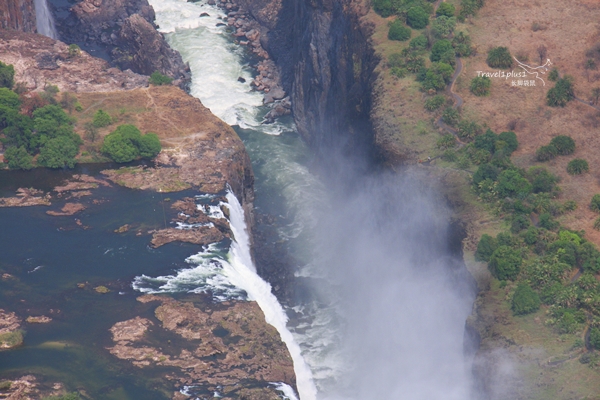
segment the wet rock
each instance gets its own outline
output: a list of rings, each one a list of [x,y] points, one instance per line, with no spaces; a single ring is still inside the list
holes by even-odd
[[[16,197],[12,197],[0,198],[0,207],[19,207],[32,206],[43,205],[47,206],[51,205],[51,198],[49,194],[45,194],[41,191],[31,188],[19,188],[17,191]]]
[[[126,224],[114,230],[115,233],[124,233],[130,230],[131,226],[128,224]]]
[[[245,83],[246,81],[246,79],[242,77],[238,77],[238,82]]]
[[[48,323],[52,321],[52,318],[45,316],[41,315],[43,316],[29,316],[26,318],[26,322],[28,323],[43,324]]]
[[[111,291],[106,287],[104,286],[98,286],[93,289],[98,293],[103,294],[105,294]]]
[[[220,230],[213,226],[201,226],[193,228],[185,229],[168,228],[155,231],[152,233],[151,245],[155,248],[159,247],[165,244],[170,243],[175,241],[184,242],[200,245],[207,245],[211,243],[219,242],[225,238],[225,236]]]
[[[200,14],[199,17],[209,17],[210,15],[208,13],[204,12]]]
[[[54,216],[70,216],[75,214],[87,208],[83,204],[79,203],[67,203],[62,207],[61,211],[49,211],[45,212],[49,215]]]

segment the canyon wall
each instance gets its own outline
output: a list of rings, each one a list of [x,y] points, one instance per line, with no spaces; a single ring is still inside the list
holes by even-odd
[[[0,2],[0,28],[5,29],[18,30],[18,31],[34,33],[36,32],[36,24],[35,9],[33,0],[5,0]]]

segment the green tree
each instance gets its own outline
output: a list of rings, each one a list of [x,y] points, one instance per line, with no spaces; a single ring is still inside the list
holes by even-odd
[[[470,36],[461,31],[456,34],[452,40],[452,45],[454,48],[456,56],[463,57],[470,56],[472,53],[471,39]]]
[[[498,139],[500,141],[502,141],[506,144],[503,148],[503,152],[507,155],[512,154],[518,147],[518,141],[515,133],[511,131],[500,132]]]
[[[374,11],[383,17],[386,18],[394,14],[394,10],[391,3],[391,0],[372,0],[372,4]]]
[[[521,214],[518,214],[513,216],[513,218],[511,222],[511,232],[516,234],[526,229],[530,226],[530,219],[525,216]]]
[[[575,150],[576,145],[574,141],[571,137],[564,135],[560,135],[555,137],[551,140],[550,145],[554,146],[557,150],[558,154],[563,155],[568,155],[572,154]]]
[[[539,161],[548,161],[554,158],[558,155],[558,151],[555,146],[551,145],[545,145],[547,146],[542,146],[537,150],[536,151],[536,159]]]
[[[159,139],[157,135],[153,133],[147,133],[140,138],[139,145],[139,150],[141,158],[151,159],[155,157],[161,150],[161,145]]]
[[[455,13],[455,6],[449,3],[443,2],[438,6],[438,8],[436,11],[436,15],[440,16],[453,17]]]
[[[489,95],[490,90],[491,86],[491,79],[485,76],[475,77],[471,80],[470,87],[470,91],[477,96],[485,96]]]
[[[600,194],[595,194],[592,198],[591,202],[590,203],[590,209],[595,212],[600,213]]]
[[[550,72],[548,76],[548,80],[556,82],[559,78],[559,71],[555,68],[553,68]]]
[[[414,29],[422,29],[426,27],[429,23],[429,16],[427,12],[423,8],[419,7],[411,7],[408,11],[406,15],[406,21],[408,25]]]
[[[589,165],[587,161],[583,159],[573,159],[568,163],[567,168],[567,172],[571,175],[579,175],[585,173],[589,171]]]
[[[416,50],[424,50],[428,48],[429,42],[426,36],[424,35],[419,35],[411,40],[409,44],[409,48]]]
[[[511,54],[507,47],[496,47],[489,50],[487,60],[488,65],[493,68],[510,69],[513,64],[513,59]]]
[[[411,36],[412,30],[404,25],[404,23],[400,20],[396,20],[391,23],[389,28],[388,35],[388,40],[403,41],[409,40]]]
[[[8,65],[0,61],[0,87],[3,87],[11,89],[14,84],[14,75],[15,73],[13,65]]]
[[[454,56],[454,49],[451,42],[446,39],[436,41],[432,47],[430,56],[430,60],[433,62],[439,61],[443,61],[444,57],[447,53],[452,53]]]
[[[9,89],[5,87],[0,87],[0,106],[2,106],[17,110],[21,107],[21,102],[18,95]]]
[[[60,136],[47,141],[40,150],[40,154],[37,161],[39,165],[51,168],[65,168],[63,167],[73,168],[76,163],[75,157],[79,150],[77,145],[69,138],[64,136]]]
[[[162,74],[158,71],[154,71],[150,76],[149,82],[150,84],[158,86],[163,85],[169,85],[174,80],[170,77]]]
[[[115,131],[105,137],[101,149],[102,152],[118,163],[123,163],[132,161],[139,156],[139,151],[135,145],[129,140],[123,137],[123,135]]]
[[[476,137],[474,143],[474,147],[485,150],[493,154],[495,151],[495,147],[498,137],[491,129],[487,129],[485,133]]]
[[[519,252],[507,246],[499,246],[492,254],[488,266],[493,276],[500,280],[514,280],[520,272],[520,267],[522,263],[522,258]]]
[[[104,127],[109,125],[112,123],[112,119],[109,114],[105,112],[101,109],[100,109],[94,114],[93,119],[93,125],[98,128]]]
[[[538,310],[541,304],[540,299],[538,295],[528,284],[524,283],[520,283],[517,287],[513,295],[511,305],[511,309],[514,315],[523,315],[527,314],[532,313]]]
[[[575,98],[572,83],[572,78],[566,76],[566,77],[558,79],[554,87],[550,89],[547,93],[547,105],[553,107],[564,107],[570,101]]]
[[[464,140],[470,141],[474,139],[478,135],[482,134],[482,127],[475,122],[464,119],[464,120],[460,121],[458,125],[457,133],[460,138]]]
[[[596,349],[600,349],[600,328],[596,327],[594,327],[590,329],[589,340],[590,344]]]
[[[18,169],[29,170],[33,168],[33,157],[28,153],[24,146],[19,147],[10,147],[6,149],[4,156],[4,160],[8,165],[9,169]]]
[[[452,147],[456,146],[456,138],[451,134],[447,134],[445,135],[444,135],[438,139],[436,144],[438,148],[443,150],[452,148]]]
[[[456,18],[452,17],[444,16],[439,16],[432,22],[431,31],[435,37],[439,39],[451,37],[456,25]]]
[[[447,107],[444,111],[442,115],[442,118],[443,122],[451,126],[457,126],[460,120],[460,115],[458,111],[452,107]]]
[[[505,170],[500,173],[498,177],[498,184],[497,188],[498,194],[501,198],[509,197],[514,198],[522,198],[531,193],[532,187],[528,180],[523,177],[517,170]]]
[[[478,261],[483,261],[488,262],[490,259],[494,251],[498,248],[498,244],[495,238],[487,234],[483,234],[478,244],[475,254],[475,259]]]
[[[558,181],[558,177],[552,174],[543,167],[531,167],[528,172],[528,177],[532,185],[532,189],[533,193],[551,192],[554,190],[555,186]]]

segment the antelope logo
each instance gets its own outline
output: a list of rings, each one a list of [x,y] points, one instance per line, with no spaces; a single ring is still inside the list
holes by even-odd
[[[545,87],[545,81],[538,75],[541,74],[545,75],[552,63],[549,58],[543,65],[536,67],[532,67],[519,61],[516,57],[513,56],[519,67],[521,68],[527,73],[531,75],[535,75],[536,79],[540,79]]]

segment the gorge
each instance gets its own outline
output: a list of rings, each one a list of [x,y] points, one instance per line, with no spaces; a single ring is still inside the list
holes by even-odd
[[[296,365],[296,382],[301,400],[315,399],[312,378],[322,399],[364,399],[387,396],[420,399],[463,399],[471,397],[473,383],[470,370],[472,352],[465,352],[465,322],[470,313],[476,289],[461,261],[460,234],[447,223],[450,211],[426,171],[408,170],[395,174],[380,170],[381,156],[384,162],[399,162],[403,152],[387,153],[379,142],[369,119],[376,58],[368,43],[369,27],[360,24],[361,3],[345,2],[310,4],[301,1],[275,2],[240,2],[268,31],[261,40],[280,68],[283,88],[290,94],[295,124],[287,117],[267,126],[260,123],[268,108],[262,106],[262,96],[251,89],[249,83],[252,73],[245,63],[245,54],[218,24],[226,15],[209,4],[171,0],[153,3],[157,23],[171,45],[191,67],[190,92],[219,117],[234,127],[245,143],[256,175],[256,213],[260,220],[252,231],[267,231],[261,239],[273,242],[255,247],[287,253],[289,260],[271,271],[269,260],[257,266],[260,275],[272,284],[290,316],[290,323],[278,331],[283,338],[288,327],[294,337],[285,339]],[[234,277],[223,261],[222,269],[206,274],[206,260],[224,260],[208,249],[187,261],[198,266],[191,269],[179,262],[171,275],[160,275],[161,267],[154,268],[154,272],[135,270],[134,289],[147,293],[198,292],[217,292],[213,286],[223,275],[228,283],[245,291],[250,299],[258,299],[247,286],[250,278]],[[291,343],[297,342],[311,371],[308,377],[299,375],[298,360]],[[236,252],[248,250],[232,247],[228,264],[239,262],[250,268],[249,253],[236,262]],[[238,245],[243,234],[235,231],[232,214],[230,223]],[[232,301],[242,293],[225,294],[221,301]],[[180,393],[193,394],[193,383]],[[235,207],[235,201],[228,193],[229,207]],[[297,138],[296,128],[309,147]],[[203,11],[210,16],[198,18]]]

